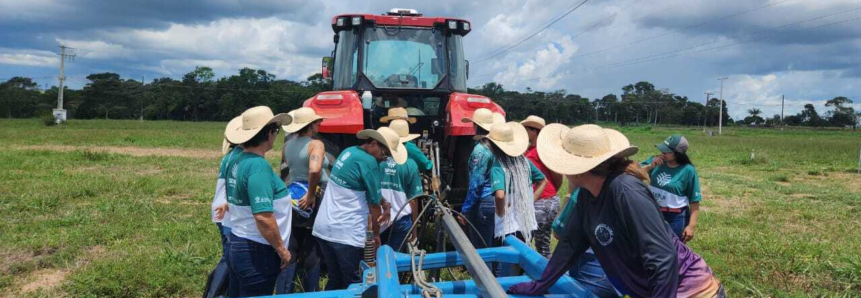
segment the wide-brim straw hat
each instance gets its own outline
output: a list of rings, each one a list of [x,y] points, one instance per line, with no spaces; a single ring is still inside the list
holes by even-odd
[[[233,119],[229,122],[225,131],[225,137],[230,143],[237,144],[243,144],[252,138],[267,125],[271,123],[276,123],[281,126],[287,125],[292,122],[292,118],[289,114],[283,113],[275,115],[269,107],[263,106],[259,106],[248,109],[239,116]]]
[[[545,120],[541,117],[533,115],[530,115],[524,120],[519,123],[526,127],[531,127],[540,130],[544,128],[546,124]]]
[[[400,119],[396,119],[391,121],[388,127],[395,131],[398,135],[402,143],[411,141],[419,137],[419,134],[409,134],[409,124],[404,120]]]
[[[471,117],[464,117],[460,120],[464,123],[474,123],[485,130],[490,131],[494,124],[500,124],[505,123],[505,117],[499,113],[495,113],[488,109],[484,108],[476,109]]]
[[[596,125],[582,125],[572,128],[559,124],[551,124],[544,127],[537,139],[537,147],[540,158],[549,169],[560,174],[571,175],[581,174],[590,171],[603,162],[613,157],[627,157],[638,153],[638,148],[630,145],[628,139],[621,133],[615,130],[602,128]]]
[[[392,157],[398,165],[406,162],[407,158],[407,151],[396,131],[388,127],[381,127],[375,130],[371,129],[366,129],[361,131],[356,135],[360,139],[373,139],[379,142],[388,148]]]
[[[478,136],[475,138],[482,138],[490,140],[508,156],[519,156],[525,153],[529,144],[528,135],[524,126],[517,122],[512,121],[507,123],[497,124],[494,125],[486,136]]]
[[[385,123],[398,119],[405,120],[412,124],[416,122],[416,117],[409,117],[408,111],[402,107],[398,107],[394,108],[389,108],[387,116],[381,117],[380,122]]]
[[[316,114],[316,112],[311,108],[307,107],[303,107],[289,112],[288,113],[293,119],[291,123],[282,127],[283,130],[288,133],[294,133],[300,130],[314,122],[320,120],[324,119],[326,118]]]

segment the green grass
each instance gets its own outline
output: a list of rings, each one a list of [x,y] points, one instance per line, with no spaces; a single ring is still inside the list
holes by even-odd
[[[217,231],[208,218],[224,123],[141,122],[135,121],[73,121],[57,127],[46,127],[36,119],[28,120],[0,120],[0,211],[5,217],[0,223],[0,296],[65,296],[172,297],[199,296],[207,274],[221,256]],[[683,133],[691,143],[690,155],[699,171],[705,200],[692,248],[706,259],[732,296],[861,296],[861,211],[861,175],[856,174],[861,133],[834,131],[811,131],[725,130],[722,137],[709,137],[699,129],[634,127],[621,129],[641,151],[636,157],[639,161],[657,152],[653,145],[673,133]],[[50,273],[62,277],[40,289],[32,284]],[[277,154],[268,157],[275,166]],[[129,155],[124,148],[137,148]],[[180,153],[166,157],[165,152]]]

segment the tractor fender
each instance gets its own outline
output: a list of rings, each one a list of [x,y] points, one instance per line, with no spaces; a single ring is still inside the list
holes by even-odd
[[[319,129],[321,133],[356,134],[364,128],[363,113],[363,108],[358,93],[352,90],[339,90],[322,92],[308,99],[303,103],[303,107],[310,107],[319,115],[325,118],[322,122]]]
[[[446,136],[464,136],[475,135],[475,130],[472,123],[463,123],[462,120],[465,117],[471,117],[476,109],[481,108],[486,108],[499,113],[505,116],[505,111],[496,103],[489,98],[484,96],[456,92],[451,94],[446,109],[446,123],[445,127]]]

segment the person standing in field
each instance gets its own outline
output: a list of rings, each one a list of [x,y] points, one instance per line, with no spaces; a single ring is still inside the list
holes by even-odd
[[[635,163],[627,158],[639,152],[622,134],[594,125],[583,125],[571,128],[561,124],[546,125],[538,137],[539,155],[550,170],[564,175],[575,186],[580,188],[575,208],[567,220],[565,232],[559,236],[559,242],[553,255],[539,280],[513,285],[508,291],[513,294],[528,295],[543,295],[588,248],[592,248],[611,282],[622,294],[637,297],[726,297],[723,287],[703,259],[678,239],[662,216],[648,186],[643,183],[645,173],[629,170]]]
[[[329,161],[325,156],[325,147],[323,142],[315,138],[319,130],[320,123],[325,119],[317,114],[312,108],[303,107],[287,113],[292,116],[293,120],[291,124],[281,127],[285,132],[285,143],[282,153],[282,162],[287,167],[281,167],[287,171],[285,181],[292,200],[292,230],[288,248],[294,257],[292,264],[279,275],[276,285],[276,294],[287,294],[293,292],[294,276],[301,275],[304,292],[314,292],[318,290],[321,265],[319,247],[316,238],[311,234],[322,192],[329,179],[325,169],[329,167]]]
[[[699,208],[702,197],[697,170],[686,153],[689,146],[688,141],[683,136],[675,134],[669,137],[662,142],[656,145],[662,154],[650,158],[641,164],[649,174],[651,181],[650,188],[656,199],[664,218],[669,224],[675,233],[684,243],[693,239],[698,218]]]
[[[380,163],[382,198],[391,203],[391,210],[394,214],[391,224],[384,224],[381,228],[381,239],[383,243],[388,245],[397,251],[406,252],[402,244],[406,238],[410,236],[410,241],[414,241],[417,234],[415,230],[409,235],[410,230],[417,219],[418,202],[412,199],[424,193],[418,166],[414,160],[408,157],[405,163],[397,164],[391,157]],[[406,120],[398,119],[390,121],[389,128],[397,132],[401,142],[405,144],[412,144],[411,141],[419,136],[418,134],[409,134],[409,127]]]
[[[276,174],[264,156],[272,147],[282,125],[289,125],[293,118],[287,114],[274,115],[269,107],[259,106],[247,110],[229,122],[225,135],[228,141],[235,144],[241,144],[243,151],[234,161],[228,163],[226,170],[229,176],[227,184],[229,211],[232,228],[229,240],[228,265],[231,271],[229,297],[238,297],[272,295],[278,273],[289,265],[291,257],[287,244],[290,236],[291,222],[291,214],[289,194],[284,183]]]
[[[538,155],[536,143],[538,134],[545,125],[545,119],[532,115],[520,122],[526,129],[528,134],[529,144],[525,156],[549,180],[545,185],[544,190],[539,189],[540,184],[533,185],[535,191],[534,196],[534,202],[535,214],[538,227],[535,233],[535,246],[537,251],[546,258],[550,258],[551,252],[551,226],[558,213],[560,200],[557,194],[558,188],[563,180],[561,175],[548,170]]]
[[[388,214],[384,214],[381,205],[387,204],[381,198],[381,183],[379,162],[391,156],[396,164],[403,164],[407,159],[407,152],[396,132],[386,126],[375,130],[368,129],[358,132],[357,137],[362,140],[366,140],[364,144],[347,148],[336,158],[313,229],[313,235],[318,238],[324,261],[327,267],[329,279],[325,289],[330,290],[346,289],[350,284],[361,282],[360,268],[365,242],[365,236],[370,224],[376,247],[380,246],[379,225],[388,221]]]
[[[209,275],[205,289],[204,297],[214,297],[222,295],[226,292],[229,284],[229,269],[227,265],[227,255],[229,246],[228,238],[231,232],[229,220],[229,215],[227,215],[227,194],[226,187],[227,175],[225,169],[227,164],[241,154],[243,150],[241,147],[231,143],[224,139],[222,149],[223,157],[220,163],[216,185],[211,208],[211,216],[212,222],[216,224],[221,239],[222,251],[222,256],[217,266]]]
[[[430,170],[433,166],[432,162],[427,157],[418,147],[417,145],[412,142],[405,142],[404,145],[408,153],[408,158],[414,161],[417,165],[420,171],[425,172]],[[389,109],[388,115],[380,118],[380,123],[389,123],[395,120],[402,120],[406,122],[407,126],[416,122],[416,117],[409,117],[408,111],[405,108],[399,107]]]
[[[494,208],[494,193],[491,188],[490,170],[493,159],[493,155],[486,143],[477,140],[468,159],[468,189],[460,212],[467,218],[457,217],[461,224],[468,227],[470,240],[475,248],[489,247],[493,244]],[[476,136],[486,135],[493,125],[505,123],[504,116],[498,113],[493,113],[488,109],[480,108],[475,110],[472,117],[463,117],[462,122],[466,123],[473,122]],[[467,225],[466,219],[479,230],[476,231]]]

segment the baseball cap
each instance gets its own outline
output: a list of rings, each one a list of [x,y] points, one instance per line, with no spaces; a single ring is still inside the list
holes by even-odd
[[[660,151],[664,153],[673,152],[685,153],[689,146],[688,140],[680,135],[676,134],[670,136],[661,143],[657,144],[656,146]]]

